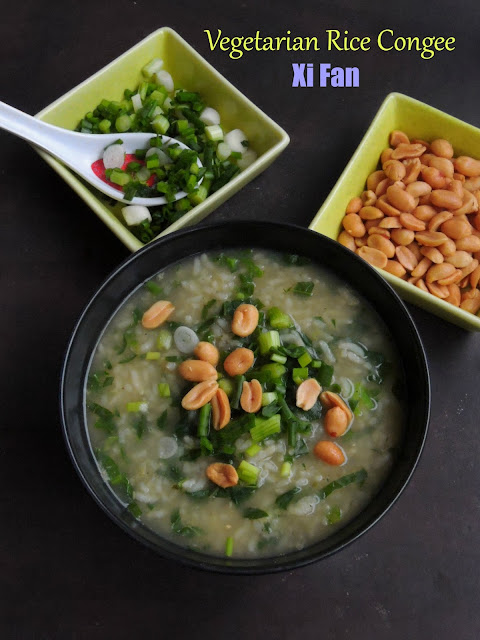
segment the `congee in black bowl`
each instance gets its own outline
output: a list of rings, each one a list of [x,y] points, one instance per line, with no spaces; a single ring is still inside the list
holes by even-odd
[[[301,566],[335,552],[367,530],[396,500],[413,472],[424,443],[429,416],[430,388],[425,356],[413,322],[400,299],[374,269],[330,239],[299,227],[261,222],[238,222],[204,227],[166,236],[127,259],[106,281],[85,310],[72,336],[63,371],[61,406],[66,441],[74,464],[88,490],[113,520],[138,540],[166,556],[197,567],[233,573],[260,573]]]

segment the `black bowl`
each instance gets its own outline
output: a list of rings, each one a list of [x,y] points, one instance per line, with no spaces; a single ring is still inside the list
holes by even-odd
[[[65,440],[74,465],[87,489],[106,513],[131,536],[164,556],[198,568],[234,574],[263,573],[292,569],[321,559],[339,550],[356,539],[382,517],[403,491],[415,468],[423,447],[428,425],[430,405],[430,386],[425,354],[415,326],[405,306],[389,284],[368,264],[338,243],[314,232],[296,226],[263,222],[230,222],[197,228],[172,234],[153,242],[124,261],[104,282],[83,313],[74,331],[66,354],[61,383],[61,411]],[[298,253],[327,268],[348,283],[372,305],[388,327],[403,361],[407,390],[405,430],[400,452],[388,477],[378,493],[360,514],[331,536],[302,550],[271,558],[239,559],[209,556],[200,552],[181,547],[155,533],[136,520],[114,495],[100,474],[87,437],[84,402],[85,380],[90,360],[100,335],[118,307],[131,292],[159,271],[177,261],[200,252],[242,248],[256,247],[288,253]]]

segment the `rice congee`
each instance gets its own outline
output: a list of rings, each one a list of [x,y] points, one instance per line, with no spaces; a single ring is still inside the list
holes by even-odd
[[[103,477],[121,502],[142,523],[164,537],[207,554],[243,558],[278,555],[302,549],[332,534],[359,513],[378,491],[391,468],[404,429],[403,372],[389,332],[372,307],[334,274],[299,256],[256,250],[199,254],[167,268],[142,285],[120,306],[101,336],[91,362],[85,392],[86,417],[90,442]]]

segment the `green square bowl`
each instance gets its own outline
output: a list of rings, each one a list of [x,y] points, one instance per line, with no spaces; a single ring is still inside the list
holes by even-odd
[[[289,143],[289,137],[285,131],[257,107],[219,73],[171,28],[161,28],[151,34],[79,85],[39,112],[35,117],[52,124],[73,130],[86,112],[93,110],[102,99],[122,100],[124,88],[134,89],[142,79],[140,69],[153,58],[158,57],[164,59],[164,68],[171,73],[176,86],[200,93],[207,103],[220,113],[222,123],[227,129],[240,128],[245,132],[258,156],[257,160],[228,183],[164,230],[159,237],[200,221],[269,166]],[[69,185],[130,250],[135,251],[144,246],[121,221],[121,203],[112,206],[105,197],[54,158],[39,150],[40,155]]]
[[[366,180],[369,174],[377,169],[381,152],[389,145],[389,135],[392,130],[402,130],[410,137],[430,141],[436,138],[445,138],[451,142],[457,155],[467,155],[480,158],[480,129],[466,123],[426,104],[399,93],[392,93],[387,96],[355,152],[335,185],[309,226],[309,228],[333,239],[337,238],[342,228],[341,223],[349,200],[364,191]],[[408,282],[379,269],[380,273],[395,289],[400,296],[405,300],[435,314],[444,319],[470,331],[480,331],[480,317],[460,309],[447,302],[421,290]]]

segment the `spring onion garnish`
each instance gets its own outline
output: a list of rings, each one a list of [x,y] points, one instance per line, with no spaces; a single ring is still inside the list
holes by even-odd
[[[281,477],[289,477],[289,476],[291,472],[291,466],[292,468],[291,462],[285,461],[282,465],[280,472]]]
[[[237,375],[234,379],[234,386],[233,390],[232,395],[231,407],[234,409],[238,409],[243,388],[243,383],[245,380],[245,376],[241,375]]]
[[[308,374],[308,368],[304,367],[300,368],[293,368],[292,371],[292,378],[295,383],[295,384],[299,385],[305,380],[309,377]]]
[[[159,333],[157,339],[157,348],[167,350],[171,347],[172,341],[172,335],[168,330],[162,329]]]
[[[281,419],[279,414],[277,414],[267,419],[256,417],[255,420],[255,426],[250,430],[250,434],[254,442],[259,442],[270,436],[281,432]]]
[[[171,396],[170,388],[168,383],[159,383],[157,387],[159,396],[162,397],[167,398]]]
[[[270,404],[275,401],[277,396],[275,392],[266,392],[262,394],[262,407],[264,407]]]
[[[276,353],[275,353],[271,355],[271,360],[278,363],[283,364],[285,364],[287,361],[287,357]]]
[[[272,328],[277,330],[293,328],[294,324],[290,316],[282,311],[277,307],[273,307],[268,310],[267,314],[267,318],[269,323]]]
[[[260,469],[243,459],[237,470],[238,476],[241,481],[248,485],[253,486],[257,484],[258,477]]]
[[[298,359],[299,366],[303,368],[308,366],[312,361],[312,357],[310,355],[306,350]]]
[[[253,457],[258,454],[261,450],[261,446],[255,443],[251,445],[245,450],[245,454],[249,457]]]
[[[234,543],[233,537],[229,536],[226,540],[225,549],[225,554],[227,557],[231,557],[233,553],[233,549]]]
[[[298,282],[293,288],[293,293],[297,295],[302,296],[308,297],[312,295],[313,290],[314,286],[314,283],[310,281],[306,282]]]
[[[218,384],[221,389],[226,393],[227,397],[229,397],[230,398],[233,392],[234,386],[232,380],[231,380],[227,378],[223,378],[219,380],[218,379]]]
[[[127,412],[133,413],[138,412],[146,412],[148,409],[148,404],[144,402],[138,401],[140,402],[131,402],[127,403]]]
[[[147,352],[145,356],[146,360],[159,360],[161,355],[159,351],[155,352],[151,351],[153,352]]]
[[[261,355],[267,354],[273,348],[281,346],[280,336],[278,331],[273,330],[260,334],[258,341],[259,346]]]
[[[201,407],[199,411],[197,431],[197,435],[200,437],[204,437],[208,436],[210,428],[211,405],[212,404],[208,403]]]

